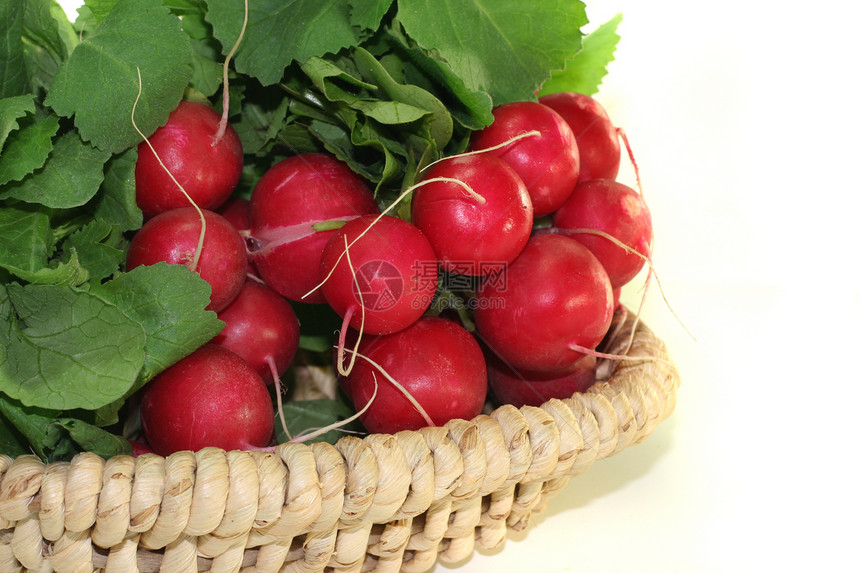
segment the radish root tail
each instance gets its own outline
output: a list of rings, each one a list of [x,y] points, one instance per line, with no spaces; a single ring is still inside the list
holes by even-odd
[[[349,256],[349,246],[346,235],[344,238],[344,251],[348,265],[352,274],[354,283],[356,285],[359,299],[359,306],[361,310],[361,320],[355,345],[350,357],[349,365],[345,369],[343,365],[346,342],[346,333],[355,310],[352,306],[344,313],[343,321],[339,339],[337,354],[337,362],[338,372],[343,376],[348,376],[354,367],[358,349],[360,344],[364,329],[366,313],[363,297],[356,273]]]
[[[541,131],[536,130],[530,130],[516,135],[505,141],[489,147],[444,157],[430,163],[421,169],[421,173],[427,170],[432,166],[445,160],[476,155],[497,150],[505,147],[522,139],[530,137],[542,137]]]
[[[630,356],[626,354],[616,354],[600,352],[596,350],[573,343],[568,343],[568,348],[574,350],[583,354],[606,360],[625,361],[650,362],[660,362],[668,364],[673,364],[668,360],[653,356]]]
[[[352,352],[370,364],[403,395],[412,405],[428,426],[437,426],[430,417],[426,411],[410,392],[398,382],[380,365],[369,357],[352,350],[347,350],[347,352]],[[374,374],[374,381],[376,379]]]
[[[267,356],[266,361],[270,369],[275,387],[276,400],[277,404],[277,411],[282,428],[288,440],[291,440],[291,435],[288,429],[284,413],[282,394],[284,390],[273,359],[271,356]]]
[[[316,429],[308,433],[303,433],[288,441],[295,443],[300,443],[308,441],[327,433],[329,431],[338,429],[352,422],[357,419],[366,412],[376,399],[378,388],[378,382],[375,373],[372,373],[374,382],[374,390],[370,399],[364,407],[351,416],[341,421],[321,428]]]
[[[639,168],[634,156],[627,134],[622,128],[618,127],[616,131],[623,143],[627,152],[628,157],[634,170],[635,177],[639,194],[644,197]]]
[[[601,230],[584,228],[568,229],[553,228],[548,231],[563,234],[590,234],[599,236],[608,240],[628,253],[641,258],[647,263],[649,270],[643,290],[643,295],[634,325],[634,331],[643,307],[646,293],[652,276],[656,282],[664,303],[672,315],[694,341],[695,337],[687,327],[673,308],[669,302],[661,281],[656,271],[651,254],[644,254],[624,243],[615,237]],[[633,333],[630,334],[632,339]]]
[[[456,178],[433,178],[421,181],[403,191],[394,202],[387,207],[357,236],[352,241],[348,243],[348,247],[352,247],[356,242],[366,235],[381,218],[393,209],[399,203],[412,192],[416,189],[433,182],[447,182],[459,185],[480,204],[486,204],[486,199],[475,191],[466,183],[457,179]],[[338,258],[335,263],[320,283],[300,297],[305,299],[323,286],[330,278],[346,253],[345,250]]]
[[[131,121],[132,125],[135,130],[147,145],[159,164],[197,212],[201,222],[201,230],[198,239],[197,247],[188,266],[191,271],[196,271],[202,251],[206,230],[206,221],[203,212],[163,162],[150,141],[137,125],[135,119],[135,114],[142,92],[142,80],[140,70],[138,66],[137,70],[138,80],[138,92],[133,104],[131,112]]]

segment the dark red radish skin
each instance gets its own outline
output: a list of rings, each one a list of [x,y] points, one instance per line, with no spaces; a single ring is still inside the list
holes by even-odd
[[[274,375],[280,376],[289,368],[298,350],[300,331],[300,325],[295,312],[286,299],[264,284],[253,281],[246,281],[237,297],[224,309],[218,313],[218,318],[226,324],[221,332],[210,341],[214,344],[226,348],[236,353],[252,366],[268,385],[274,383]]]
[[[424,182],[436,178],[456,179],[467,185],[483,199],[483,203],[461,185],[447,181],[434,181],[426,183],[414,191],[411,206],[411,221],[428,238],[443,268],[450,271],[477,275],[486,274],[492,267],[481,263],[511,263],[524,248],[531,233],[534,211],[528,191],[518,174],[506,162],[489,153],[446,159],[430,168],[423,177]]]
[[[487,394],[487,378],[486,363],[480,348],[473,336],[457,323],[437,317],[423,317],[408,328],[393,334],[366,338],[359,352],[377,363],[417,401],[436,425],[442,425],[454,418],[471,419],[481,413]],[[378,384],[377,396],[360,419],[368,431],[378,433],[392,433],[402,430],[417,430],[428,425],[413,405],[378,369],[359,356],[352,371],[342,384],[350,396],[357,412],[367,405],[374,393],[374,373]]]
[[[593,98],[587,95],[573,92],[560,92],[540,97],[538,101],[554,110],[566,121],[573,131],[579,149],[580,165],[579,182],[591,179],[615,179],[619,171],[621,151],[617,128],[613,124],[603,106]]]
[[[486,281],[479,289],[475,315],[476,330],[488,348],[514,369],[548,374],[568,372],[583,353],[570,347],[576,345],[593,350],[608,331],[613,313],[613,295],[608,276],[596,257],[582,244],[571,238],[556,234],[540,234],[532,237],[519,257],[508,267],[502,281]]]
[[[154,454],[153,450],[144,441],[140,440],[128,440],[132,448],[132,457],[138,457],[144,454]]]
[[[245,282],[247,265],[247,254],[244,242],[238,232],[225,218],[211,211],[203,210],[206,226],[203,247],[195,270],[211,287],[210,303],[206,309],[217,312],[226,307],[238,294]],[[201,230],[201,221],[198,211],[191,206],[164,212],[147,221],[134,235],[129,245],[126,261],[127,271],[142,265],[151,265],[160,262],[190,266],[197,248]]]
[[[164,456],[183,450],[196,451],[205,447],[217,447],[226,450],[247,450],[268,447],[273,436],[274,418],[274,407],[266,384],[250,365],[232,351],[212,344],[206,344],[156,376],[144,389],[141,401],[141,421],[147,442],[156,454]]]
[[[356,330],[362,328],[361,301],[365,308],[363,332],[369,334],[389,334],[403,329],[415,322],[428,308],[438,285],[437,262],[436,255],[428,240],[418,228],[402,219],[387,215],[364,215],[347,223],[332,234],[322,254],[318,282],[325,280],[321,290],[327,303],[343,318],[349,317],[349,324]],[[351,245],[349,249],[349,265],[345,253],[344,237]],[[368,228],[367,234],[358,238]]]
[[[516,136],[535,130],[539,132],[540,136],[525,137],[498,149],[486,152],[496,155],[511,165],[523,180],[531,198],[535,217],[544,216],[554,211],[571,193],[579,177],[579,153],[573,132],[560,115],[550,108],[539,103],[523,101],[504,104],[493,109],[494,120],[492,124],[474,133],[469,145],[471,150],[487,149],[505,142]]]
[[[231,197],[216,211],[226,219],[239,231],[245,231],[250,229],[250,201],[242,197]]]
[[[250,229],[250,201],[243,197],[233,196],[228,199],[216,212],[221,215],[231,223],[240,233],[249,233]],[[260,278],[260,276],[249,256],[247,272],[250,276]]]
[[[593,179],[578,184],[569,198],[553,215],[553,228],[562,233],[586,229],[601,231],[641,254],[631,253],[609,239],[595,234],[576,232],[570,235],[590,249],[604,267],[614,288],[619,288],[631,281],[646,264],[644,257],[650,256],[650,249],[653,233],[650,211],[639,193],[628,186],[613,180],[603,179]]]
[[[596,374],[596,357],[586,355],[576,361],[571,371],[562,375],[544,375],[537,373],[515,371],[493,357],[487,358],[489,387],[497,404],[511,404],[518,408],[524,405],[539,406],[552,398],[563,399],[570,398],[575,392],[583,392],[594,383]]]
[[[251,258],[265,283],[290,300],[308,303],[325,303],[324,295],[318,289],[305,298],[319,283],[318,271],[323,250],[334,230],[315,230],[314,225],[335,221],[348,221],[361,215],[380,213],[372,192],[366,182],[335,157],[320,153],[306,153],[282,160],[267,171],[256,185],[251,197],[250,226]]]
[[[215,110],[205,103],[182,101],[170,115],[166,124],[155,131],[148,139],[165,166],[198,207],[213,210],[217,209],[229,198],[237,186],[243,167],[243,148],[238,136],[233,128],[228,125],[224,135],[217,145],[212,146],[221,116]],[[137,204],[147,219],[167,210],[190,206],[189,201],[158,161],[149,146],[144,142],[138,146],[138,157],[135,169],[136,197]]]

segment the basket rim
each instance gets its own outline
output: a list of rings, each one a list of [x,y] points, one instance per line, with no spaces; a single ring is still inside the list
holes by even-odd
[[[350,571],[349,565],[396,561],[403,570],[424,571],[438,560],[455,561],[469,556],[476,546],[489,548],[502,543],[508,530],[521,530],[569,480],[595,463],[645,439],[674,409],[680,378],[663,342],[631,312],[616,313],[616,333],[604,350],[612,354],[628,349],[630,360],[602,365],[605,377],[586,391],[536,406],[501,405],[470,420],[453,420],[443,426],[386,434],[341,437],[334,446],[325,442],[277,444],[273,452],[229,451],[213,448],[168,455],[115,456],[106,460],[86,451],[70,461],[46,464],[31,454],[14,458],[0,453],[0,570],[14,563],[28,567],[101,567],[133,562],[149,571],[179,563],[202,571],[229,563],[244,567],[257,563],[302,561]]]

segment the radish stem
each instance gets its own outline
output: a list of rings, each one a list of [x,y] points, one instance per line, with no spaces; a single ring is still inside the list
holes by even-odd
[[[242,26],[238,37],[235,43],[225,59],[223,66],[223,78],[222,115],[220,120],[218,129],[212,143],[213,148],[219,143],[225,134],[228,123],[230,94],[229,93],[229,81],[228,77],[229,63],[236,51],[244,35],[247,26],[248,18],[248,0],[244,0],[244,17]]]
[[[403,191],[400,196],[380,213],[373,222],[369,225],[354,239],[348,243],[347,247],[351,247],[360,239],[370,231],[374,224],[390,211],[411,192],[424,185],[434,182],[447,182],[459,185],[463,187],[469,195],[476,199],[481,204],[486,203],[486,199],[482,196],[474,191],[469,185],[462,181],[450,178],[433,178],[421,181]],[[322,287],[327,282],[334,272],[346,252],[345,250],[338,258],[328,273],[321,282],[301,297],[303,299],[309,296]]]

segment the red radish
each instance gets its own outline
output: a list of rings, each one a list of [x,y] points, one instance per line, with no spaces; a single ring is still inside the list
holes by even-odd
[[[239,232],[247,234],[250,229],[250,201],[243,197],[233,196],[228,199],[216,212],[228,220]],[[249,256],[247,272],[249,276],[259,278],[259,274]]]
[[[378,383],[377,396],[360,419],[369,432],[393,433],[402,430],[416,430],[429,424],[408,398],[385,377],[386,373],[400,384],[419,404],[435,425],[442,425],[454,418],[470,419],[482,412],[487,390],[487,375],[486,364],[479,345],[472,335],[456,322],[436,317],[423,317],[408,328],[393,334],[371,337],[365,339],[358,359],[350,375],[341,383],[358,411],[367,405]],[[373,365],[367,359],[371,360],[381,368]]]
[[[199,274],[211,287],[211,301],[207,309],[217,312],[223,309],[237,296],[245,281],[247,264],[247,255],[244,243],[238,232],[225,218],[211,211],[203,210],[206,227],[203,244],[196,267],[192,267],[201,231],[201,216],[193,206],[163,212],[147,221],[135,234],[129,245],[125,267],[130,270],[138,266],[166,262],[172,264],[184,264]]]
[[[432,166],[422,178],[426,183],[414,191],[411,206],[412,223],[422,231],[431,243],[443,269],[458,273],[457,267],[475,270],[471,274],[480,276],[483,262],[510,263],[522,251],[530,235],[533,222],[533,207],[527,190],[520,177],[506,162],[491,154],[476,154],[446,159]],[[426,182],[436,178],[454,179],[464,183],[483,199],[483,203],[458,184],[443,180]]]
[[[307,153],[288,158],[276,164],[263,175],[252,193],[250,219],[251,258],[266,284],[290,300],[311,303],[325,303],[324,295],[318,290],[305,297],[319,282],[318,270],[323,249],[334,231],[319,229],[334,221],[347,221],[361,215],[378,213],[379,209],[366,182],[335,157],[319,153]]]
[[[577,392],[583,392],[594,383],[596,372],[596,357],[586,355],[576,360],[571,371],[562,375],[545,375],[518,371],[510,368],[497,359],[490,357],[487,361],[489,386],[498,404],[511,404],[517,407],[525,405],[538,406],[552,398],[565,399]]]
[[[649,257],[652,238],[652,222],[650,212],[642,196],[633,189],[617,181],[604,179],[594,179],[579,183],[568,199],[553,216],[553,228],[574,238],[592,251],[606,270],[613,288],[619,288],[634,278],[646,263],[645,257]],[[598,231],[611,237],[616,241],[597,234],[583,231]],[[620,243],[640,254],[624,249]]]
[[[128,440],[132,448],[132,457],[138,457],[144,454],[149,454],[154,453],[153,451],[145,441],[139,440]]]
[[[230,450],[239,449],[246,450],[268,447],[272,438],[274,425],[273,404],[266,384],[253,368],[233,352],[212,344],[207,344],[159,374],[145,387],[141,401],[141,421],[147,441],[154,452],[163,456],[182,450],[195,451],[208,446]]]
[[[594,179],[615,179],[619,171],[621,151],[618,136],[618,129],[614,126],[602,105],[593,98],[584,94],[572,92],[559,92],[540,97],[539,102],[555,110],[570,126],[576,138],[580,157],[580,165],[579,182]]]
[[[196,102],[182,101],[170,115],[166,124],[158,129],[148,139],[157,154],[157,158],[145,141],[138,146],[138,158],[135,170],[136,202],[147,219],[167,210],[190,206],[189,200],[176,184],[177,181],[199,208],[215,210],[233,193],[240,178],[243,166],[243,151],[241,143],[234,129],[228,125],[223,138],[213,146],[220,118],[216,111],[207,104]],[[158,158],[163,162],[163,166],[158,162]],[[165,172],[165,166],[170,173]]]
[[[233,196],[223,203],[216,211],[231,223],[239,232],[250,230],[250,201],[243,197]]]
[[[560,115],[550,108],[539,103],[526,101],[509,103],[497,107],[493,110],[494,120],[492,124],[473,134],[470,144],[470,150],[486,149],[501,145],[515,137],[533,130],[539,132],[539,136],[524,137],[490,152],[508,162],[521,177],[532,199],[535,217],[546,215],[554,211],[570,194],[579,177],[579,153],[573,132]]]
[[[280,295],[266,285],[252,281],[246,281],[238,296],[224,309],[218,313],[218,318],[225,322],[225,326],[219,334],[212,339],[212,343],[231,350],[248,362],[267,383],[273,383],[275,376],[280,377],[289,367],[298,349],[300,331],[297,316],[290,304]]]
[[[437,261],[433,248],[418,228],[402,219],[387,215],[365,215],[349,222],[333,233],[323,252],[319,269],[322,292],[329,305],[354,328],[369,334],[387,334],[401,330],[415,322],[429,307],[438,284]],[[347,253],[344,238],[350,246]]]
[[[520,256],[508,267],[502,280],[486,282],[479,288],[475,314],[476,329],[488,347],[513,368],[547,374],[568,372],[583,354],[575,347],[595,348],[609,329],[613,311],[613,297],[609,278],[597,259],[584,245],[568,237],[555,234],[540,234],[532,237]]]

